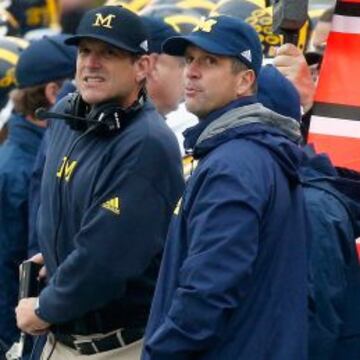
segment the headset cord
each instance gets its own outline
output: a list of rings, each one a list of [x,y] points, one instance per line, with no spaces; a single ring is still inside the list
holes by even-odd
[[[56,265],[58,266],[59,264],[58,247],[57,243],[58,241],[58,235],[60,228],[62,220],[62,190],[61,183],[59,183],[58,190],[59,208],[58,206],[59,212],[59,216],[57,225],[55,233],[55,238],[54,242],[55,254]],[[74,150],[81,140],[94,131],[101,125],[101,123],[93,125],[89,128],[82,134],[74,140],[69,149],[69,150],[66,155],[66,159],[69,159]],[[50,360],[55,350],[56,345],[57,341],[55,339],[54,342],[50,352],[46,360]]]
[[[58,187],[58,194],[59,207],[58,205],[59,216],[56,228],[54,240],[55,256],[56,265],[59,266],[60,260],[59,262],[58,247],[58,236],[60,229],[60,228],[62,221],[62,192],[61,179],[60,179]],[[89,128],[82,134],[74,140],[74,142],[70,145],[69,150],[65,156],[66,160],[65,159],[66,163],[70,157],[78,144],[80,143],[80,141],[92,132],[96,130],[101,124],[101,123],[93,125]]]
[[[29,360],[37,360],[33,358],[35,357],[34,356],[38,347],[39,342],[42,336],[41,334],[39,337],[38,335],[34,341],[34,342],[31,353],[30,354]],[[54,352],[57,341],[55,339],[54,342],[52,346],[48,356],[46,360],[50,360]],[[41,357],[42,359],[42,356]]]
[[[60,228],[62,220],[62,190],[61,183],[59,183],[58,190],[59,208],[58,206],[59,212],[59,217],[55,233],[54,247],[55,249],[55,256],[57,267],[59,264],[59,260],[57,246],[58,239],[58,235]],[[77,137],[71,145],[67,153],[66,158],[67,160],[71,155],[80,141],[93,131],[101,124],[97,124],[87,129],[84,133]],[[46,360],[50,360],[55,350],[56,345],[57,341],[55,339],[50,352]],[[33,355],[37,346],[39,338],[37,338],[33,347],[29,360],[32,360]]]
[[[55,350],[55,349],[57,342],[55,339],[54,342],[48,356],[46,360],[50,360],[50,359],[52,356]]]

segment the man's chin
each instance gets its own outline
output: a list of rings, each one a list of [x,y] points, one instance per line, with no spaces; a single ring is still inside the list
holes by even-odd
[[[90,105],[94,105],[105,101],[104,97],[103,96],[99,96],[88,94],[84,93],[86,94],[81,94],[82,98],[86,103]]]
[[[188,111],[193,114],[197,116],[197,117],[201,117],[202,115],[202,109],[198,108],[200,107],[190,101],[185,101],[185,106],[187,110]]]

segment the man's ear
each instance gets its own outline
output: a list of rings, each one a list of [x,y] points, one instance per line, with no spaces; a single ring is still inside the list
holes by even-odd
[[[159,56],[157,53],[153,53],[149,55],[149,69],[148,78],[152,80],[156,80],[158,77],[157,65]]]
[[[238,73],[237,90],[237,96],[248,96],[253,94],[253,90],[252,89],[254,84],[256,80],[256,77],[254,71],[250,69],[244,71],[242,71]]]
[[[135,77],[137,82],[140,83],[144,80],[149,76],[150,66],[150,56],[148,55],[143,55],[136,61],[135,66],[136,72]]]
[[[49,82],[45,87],[44,94],[45,92],[45,96],[50,104],[53,105],[57,102],[56,101],[57,95],[60,89],[60,87],[58,83],[54,82]]]

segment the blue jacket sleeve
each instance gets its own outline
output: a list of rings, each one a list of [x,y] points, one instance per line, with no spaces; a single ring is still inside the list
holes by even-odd
[[[51,323],[62,323],[79,317],[87,312],[98,308],[117,298],[121,298],[125,294],[127,281],[141,276],[149,265],[154,256],[161,251],[165,235],[166,223],[170,215],[169,204],[151,182],[140,174],[135,172],[130,174],[125,171],[115,170],[119,166],[114,166],[111,170],[105,169],[98,187],[94,194],[93,201],[84,215],[80,230],[74,240],[75,248],[57,269],[49,284],[40,295],[40,316]],[[118,213],[111,212],[103,206],[105,202],[117,196],[119,200]],[[159,221],[154,221],[154,214],[159,214]]]
[[[17,339],[18,331],[16,325],[14,309],[17,303],[18,295],[18,267],[21,262],[26,259],[27,235],[27,214],[27,180],[21,173],[15,176],[4,173],[0,175],[0,290],[0,338],[5,342],[10,344]]]
[[[231,161],[229,165],[220,164],[221,169],[206,171],[206,176],[193,185],[197,190],[192,199],[187,199],[184,193],[183,211],[186,218],[189,250],[180,270],[178,285],[169,310],[162,324],[148,340],[145,349],[145,358],[160,360],[171,359],[182,360],[193,359],[196,352],[204,350],[220,337],[233,309],[241,305],[242,298],[246,296],[252,281],[254,262],[258,254],[261,220],[269,190],[266,174],[259,172],[261,168],[245,160]],[[234,165],[240,169],[234,171]]]

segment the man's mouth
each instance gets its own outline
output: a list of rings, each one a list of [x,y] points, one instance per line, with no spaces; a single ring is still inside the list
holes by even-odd
[[[185,96],[189,97],[194,96],[198,93],[202,91],[198,88],[191,86],[186,86],[185,89]]]
[[[99,76],[84,76],[83,79],[84,82],[89,84],[94,83],[100,83],[105,81],[105,79],[103,77]]]

